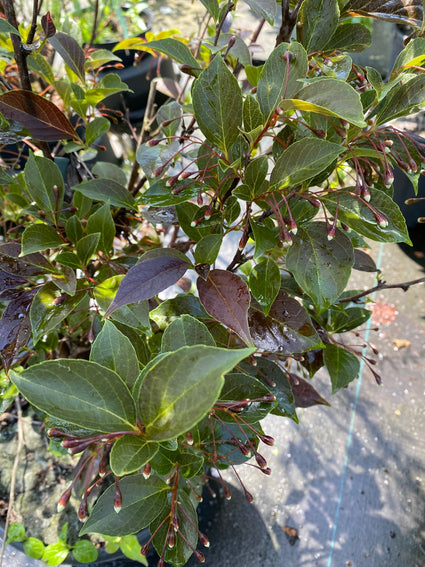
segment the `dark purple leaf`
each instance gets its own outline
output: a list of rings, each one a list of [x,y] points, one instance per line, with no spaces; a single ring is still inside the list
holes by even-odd
[[[374,259],[368,254],[363,251],[358,249],[354,249],[354,263],[353,268],[360,271],[369,272],[374,272],[378,271]]]
[[[197,281],[197,287],[200,300],[205,309],[213,318],[227,326],[232,330],[248,345],[252,345],[253,343],[249,330],[247,316],[250,303],[250,295],[248,287],[244,281],[237,275],[227,270],[212,270],[205,281],[201,276]]]
[[[0,351],[3,361],[3,365],[7,373],[13,360],[22,348],[26,345],[31,332],[31,325],[29,315],[30,308],[34,295],[35,291],[27,291],[21,293],[18,297],[10,301],[4,312],[0,321]]]
[[[290,383],[295,400],[295,406],[298,407],[305,408],[317,405],[323,405],[330,406],[330,404],[322,397],[319,394],[308,381],[294,374],[288,374],[289,381]]]
[[[43,141],[55,141],[64,139],[77,138],[76,132],[66,117],[55,104],[46,99],[41,96],[31,92],[22,90],[14,90],[7,92],[0,96],[0,112],[9,120],[13,120],[18,122],[27,129],[34,138]]]
[[[48,39],[52,37],[56,34],[56,27],[51,17],[50,12],[47,12],[46,14],[42,16],[41,20],[41,24],[46,38]]]
[[[48,261],[39,253],[30,254],[20,257],[21,247],[19,243],[7,243],[0,246],[0,269],[12,275],[16,275],[22,277],[27,277],[42,274],[52,269],[52,268]]]
[[[85,71],[84,67],[85,59],[84,52],[77,41],[66,33],[61,32],[57,32],[54,36],[49,39],[49,42],[53,47],[61,56],[70,69],[80,78],[82,82],[85,82]]]
[[[270,352],[278,352],[284,354],[300,353],[312,348],[320,343],[320,339],[305,309],[294,299],[281,290],[266,317],[259,304],[254,303],[251,307],[248,318],[252,338],[256,346]]]
[[[105,314],[107,316],[120,307],[151,298],[175,283],[184,275],[189,266],[188,262],[176,256],[161,255],[141,262],[132,267],[122,281],[115,297]]]
[[[349,0],[344,7],[344,11],[357,15],[367,16],[390,21],[396,23],[408,23],[419,26],[422,24],[423,10],[422,0]]]
[[[28,280],[19,276],[20,275],[14,275],[0,269],[0,293],[8,289],[14,288],[20,285],[26,284]]]

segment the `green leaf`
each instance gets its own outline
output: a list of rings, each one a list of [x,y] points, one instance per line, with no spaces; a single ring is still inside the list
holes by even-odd
[[[330,376],[332,387],[332,394],[335,394],[337,391],[346,386],[357,377],[360,369],[360,364],[359,360],[355,355],[343,348],[329,343],[324,351],[324,361]]]
[[[255,242],[254,260],[256,260],[269,250],[273,249],[277,244],[279,240],[279,235],[277,227],[275,227],[271,219],[266,219],[261,223],[260,223],[251,218],[250,222]]]
[[[318,113],[324,115],[333,116],[347,121],[361,128],[366,127],[360,96],[349,84],[342,80],[333,78],[326,78],[324,77],[306,85],[302,90],[297,93],[297,98],[283,101],[280,105],[283,111],[290,110],[297,110]]]
[[[45,549],[42,557],[42,561],[48,566],[54,566],[59,565],[65,561],[68,555],[70,550],[69,546],[62,542],[58,542],[53,544],[49,544]]]
[[[272,27],[276,16],[276,0],[244,0],[247,5],[259,16],[265,19]]]
[[[174,298],[166,300],[157,307],[151,311],[150,315],[152,319],[158,326],[161,330],[165,330],[168,325],[175,319],[184,314],[189,314],[198,319],[209,320],[209,315],[202,306],[198,298],[191,294],[180,294]]]
[[[176,101],[171,101],[170,103],[162,105],[158,110],[156,117],[156,119],[160,125],[165,137],[174,136],[180,127],[181,119],[183,113],[182,106]],[[165,125],[164,122],[171,122]]]
[[[66,235],[69,240],[75,245],[83,236],[83,230],[82,225],[80,219],[76,215],[72,215],[67,221],[65,227]]]
[[[141,469],[146,463],[152,459],[157,452],[159,447],[158,443],[146,441],[144,438],[134,435],[124,435],[115,442],[110,453],[110,467],[115,475],[120,476],[127,475]]]
[[[279,189],[285,187],[298,185],[305,181],[314,177],[329,166],[345,149],[344,147],[318,138],[304,138],[295,142],[285,149],[277,160],[271,173],[270,180],[271,185]]]
[[[85,139],[86,145],[90,146],[92,144],[100,137],[108,132],[110,128],[110,122],[107,118],[99,116],[93,119],[87,126],[85,134]]]
[[[218,0],[201,0],[201,2],[205,7],[211,16],[213,17],[214,21],[217,21],[220,15],[220,9],[219,5]]]
[[[78,241],[76,248],[77,255],[80,260],[82,265],[86,267],[90,260],[96,253],[100,239],[101,234],[97,231],[96,233],[90,234],[84,237]]]
[[[395,61],[390,76],[394,73],[401,73],[404,71],[409,71],[409,69],[403,68],[407,65],[413,65],[422,66],[425,61],[425,38],[417,37],[409,42],[401,52],[400,52]]]
[[[333,216],[336,214],[336,203],[339,202],[338,209],[338,219],[363,236],[379,242],[402,242],[411,243],[408,232],[405,220],[397,204],[384,192],[376,189],[371,189],[371,199],[370,204],[388,220],[388,226],[384,228],[380,227],[375,215],[369,207],[355,195],[355,188],[346,188],[342,191],[329,193],[321,199]],[[351,193],[347,192],[351,189]]]
[[[30,367],[19,374],[11,370],[11,377],[12,381],[28,401],[49,415],[90,430],[109,432],[135,429],[136,420],[134,402],[128,389],[119,376],[114,372],[94,362],[85,360],[63,359],[45,361]]]
[[[222,234],[209,234],[200,239],[197,244],[194,252],[194,256],[196,263],[201,264],[213,264],[216,260],[219,253],[223,238]]]
[[[411,114],[416,107],[425,103],[425,76],[421,74],[400,84],[393,88],[389,92],[381,102],[378,108],[375,123],[378,126],[397,118]]]
[[[351,307],[338,311],[331,311],[331,323],[333,332],[338,333],[344,333],[354,329],[360,326],[369,320],[372,314],[371,310],[360,307]]]
[[[105,178],[110,179],[116,182],[121,185],[125,186],[127,182],[127,177],[125,171],[117,165],[108,162],[100,161],[96,161],[92,169],[92,173],[97,177]]]
[[[196,450],[184,451],[168,449],[164,449],[164,444],[161,444],[160,449],[153,459],[151,465],[156,472],[161,475],[168,475],[178,464],[180,473],[186,478],[191,478],[202,473],[202,469],[204,461],[203,457]]]
[[[85,62],[85,67],[86,71],[91,69],[95,70],[109,62],[122,62],[122,59],[114,54],[108,49],[95,49],[97,50],[91,51],[87,54],[87,58]]]
[[[133,561],[140,563],[148,567],[148,563],[146,557],[141,554],[141,546],[136,535],[127,535],[122,537],[119,544],[119,547],[124,555]]]
[[[310,296],[318,310],[322,311],[334,303],[343,292],[348,281],[354,261],[354,255],[352,245],[348,237],[344,235],[342,231],[337,230],[334,240],[328,240],[327,228],[325,222],[314,222],[300,228],[288,252],[286,260],[287,267],[292,273],[299,286]]]
[[[32,201],[36,203],[37,207],[46,213],[51,213],[62,208],[64,191],[64,183],[62,175],[57,165],[52,160],[39,156],[35,156],[31,151],[29,157],[24,169],[26,189],[30,196]],[[56,185],[57,189],[53,189]]]
[[[41,287],[34,298],[30,310],[30,316],[33,340],[35,344],[47,333],[53,329],[71,313],[86,297],[86,293],[77,293],[72,296],[63,294],[54,283],[50,282]]]
[[[246,132],[251,132],[257,129],[262,127],[264,120],[259,104],[256,97],[255,97],[250,93],[246,95],[243,105],[243,120],[244,128]]]
[[[153,540],[153,544],[159,555],[165,549],[164,559],[168,563],[176,567],[183,567],[187,562],[197,545],[198,537],[198,516],[190,497],[183,490],[179,490],[178,495],[178,501],[180,505],[176,507],[176,514],[178,521],[179,529],[175,534],[175,545],[171,548],[166,545],[169,529],[170,506],[168,505],[150,526],[150,531],[155,534]]]
[[[162,336],[161,349],[162,352],[172,352],[184,346],[204,345],[211,346],[215,346],[215,341],[205,325],[190,315],[184,314],[170,323],[166,328]]]
[[[6,545],[15,542],[22,542],[27,538],[25,528],[23,524],[18,522],[12,522],[9,527],[7,534]]]
[[[85,59],[84,52],[77,41],[74,38],[67,34],[62,32],[57,32],[54,36],[49,38],[48,41],[61,56],[70,69],[78,76],[83,83],[85,82],[85,74],[84,63]]]
[[[254,268],[249,275],[248,284],[251,292],[263,309],[266,316],[269,312],[272,305],[275,300],[280,289],[281,281],[280,270],[278,266],[270,256],[261,260]]]
[[[251,375],[237,372],[234,372],[227,375],[220,395],[220,401],[237,401],[246,399],[249,400],[257,399],[273,393],[270,388],[265,386],[264,383]],[[266,417],[274,407],[275,403],[253,401],[244,409],[242,414],[244,421],[253,424],[257,423]],[[226,422],[234,423],[234,415],[220,412],[220,419]]]
[[[174,438],[187,431],[203,418],[218,398],[224,380],[222,375],[231,370],[239,362],[251,354],[256,349],[227,350],[209,346],[198,345],[196,346],[185,346],[160,358],[157,363],[151,366],[140,384],[136,383],[134,394],[138,404],[140,415],[145,427],[147,439],[161,441]]]
[[[55,81],[55,76],[53,72],[52,67],[45,57],[40,53],[36,53],[32,52],[30,56],[27,57],[28,67],[37,74],[41,76],[47,83],[52,85]]]
[[[63,243],[56,230],[56,229],[51,226],[44,223],[35,223],[27,225],[22,235],[22,255],[28,254],[45,250],[51,248],[56,248],[62,245]]]
[[[261,194],[269,167],[268,158],[265,156],[260,156],[249,163],[246,169],[245,174],[245,182],[249,187],[254,195],[256,196]]]
[[[242,96],[240,87],[237,80],[227,67],[221,55],[217,54],[210,64],[195,81],[192,92],[194,114],[200,129],[210,143],[218,147],[228,156],[229,149],[238,137],[242,123]]]
[[[99,364],[117,373],[128,387],[131,390],[139,374],[139,366],[136,352],[129,339],[118,330],[112,322],[106,320],[102,329],[93,343],[90,354],[90,360]]]
[[[343,2],[344,12],[353,13],[364,16],[387,20],[393,23],[409,24],[420,27],[422,23],[423,15],[423,4],[422,0],[347,0]]]
[[[237,369],[253,376],[259,380],[269,388],[271,392],[276,397],[277,407],[274,408],[271,413],[285,417],[289,417],[296,422],[298,422],[292,389],[286,373],[274,362],[264,357],[257,357],[255,367],[247,361],[242,361]]]
[[[115,486],[110,486],[98,499],[87,521],[80,532],[80,535],[91,533],[99,533],[106,536],[123,536],[136,533],[150,524],[163,510],[167,502],[167,494],[170,490],[167,484],[155,475],[145,480],[142,474],[123,477],[119,483],[122,496],[122,508],[118,514],[114,513],[113,509]]]
[[[72,553],[74,557],[78,562],[83,563],[89,563],[96,562],[99,554],[97,549],[91,541],[87,540],[80,540],[75,543],[72,549]]]
[[[299,20],[302,26],[300,33],[303,45],[308,53],[323,50],[329,38],[332,37],[337,28],[339,21],[339,13],[338,0],[304,0],[299,13]]]
[[[66,293],[71,296],[75,295],[77,285],[77,281],[75,271],[71,268],[65,265],[61,267],[59,273],[52,274],[52,281],[58,288]]]
[[[325,46],[325,51],[334,51],[357,52],[362,51],[372,43],[372,35],[369,29],[365,26],[359,23],[343,23],[337,27],[335,31]]]
[[[36,559],[40,559],[43,555],[45,547],[44,543],[39,539],[34,537],[30,537],[24,541],[23,546],[25,554],[29,557]]]
[[[95,179],[87,180],[72,188],[89,198],[98,201],[108,202],[113,206],[122,207],[128,209],[136,209],[135,200],[129,191],[123,186],[111,179],[103,178],[97,178]]]
[[[199,68],[199,63],[192,54],[189,48],[182,42],[173,38],[163,38],[165,39],[154,40],[149,42],[139,43],[126,47],[143,51],[145,49],[157,51],[166,55],[167,55],[179,63],[187,65],[190,67],[197,69]],[[115,50],[126,49],[124,42],[121,42],[113,48]]]
[[[292,99],[300,90],[302,86],[302,79],[306,79],[308,68],[307,54],[301,44],[294,42],[290,44],[282,43],[276,47],[270,55],[264,65],[263,70],[258,82],[257,91],[257,100],[266,122],[270,119],[277,107],[281,105],[282,99]],[[286,52],[290,52],[289,64],[284,55]]]
[[[20,37],[19,31],[17,29],[4,19],[0,19],[0,33],[11,33],[16,35]]]
[[[144,191],[140,198],[141,204],[154,207],[164,207],[176,205],[195,198],[199,193],[199,183],[187,180],[178,182],[172,187],[169,186],[166,179],[158,179],[153,182],[148,189]]]
[[[111,212],[109,203],[106,203],[96,210],[88,219],[86,227],[87,233],[88,235],[92,235],[96,233],[100,234],[98,243],[97,245],[100,250],[106,254],[110,253],[112,249],[115,236],[115,224]]]

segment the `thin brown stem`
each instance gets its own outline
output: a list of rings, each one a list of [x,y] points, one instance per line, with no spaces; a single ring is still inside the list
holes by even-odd
[[[406,292],[411,286],[416,284],[425,283],[425,277],[424,277],[409,281],[395,284],[386,284],[385,281],[379,281],[376,286],[350,297],[340,299],[338,303],[354,302],[363,297],[380,290],[389,289],[399,288]]]
[[[216,30],[216,34],[214,42],[214,45],[217,46],[220,34],[225,21],[227,17],[227,16],[233,8],[234,6],[233,2],[230,0],[228,0],[228,2],[227,6],[219,23]]]
[[[299,0],[291,14],[288,0],[282,0],[281,9],[282,19],[282,23],[277,36],[275,47],[284,42],[289,42],[294,28],[295,27],[299,11],[304,0]]]
[[[0,553],[0,567],[2,567],[6,542],[7,540],[7,534],[10,523],[15,496],[15,489],[17,470],[22,449],[24,444],[22,418],[22,409],[18,395],[15,402],[17,413],[17,440],[16,453],[11,474],[8,509],[4,529],[3,541]]]
[[[32,22],[31,25],[30,30],[27,37],[27,44],[30,44],[29,45],[33,43],[37,27],[37,17],[39,8],[38,7],[38,0],[33,0]]]
[[[88,46],[90,48],[94,42],[96,38],[97,32],[98,15],[99,9],[99,0],[95,0],[93,25],[92,30],[92,31]]]

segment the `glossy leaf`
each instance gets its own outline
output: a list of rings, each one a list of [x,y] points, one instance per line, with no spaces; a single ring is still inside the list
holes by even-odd
[[[269,352],[275,352],[285,354],[300,353],[310,349],[320,344],[320,339],[305,309],[295,299],[280,291],[269,312],[267,318],[259,307],[253,304],[249,313],[249,324],[254,343],[257,347]]]
[[[343,152],[345,148],[339,145],[317,138],[304,138],[288,146],[277,160],[274,168],[271,173],[270,180],[271,185],[280,188],[298,185],[305,181],[314,177],[319,173],[327,168]]]
[[[64,182],[63,177],[57,165],[51,160],[40,156],[36,156],[31,152],[24,169],[26,189],[30,196],[31,200],[35,202],[38,208],[47,214],[61,209],[63,204],[64,188]]]
[[[273,223],[270,219],[266,219],[261,223],[257,222],[251,218],[250,222],[255,242],[254,260],[255,260],[261,257],[269,250],[273,249],[277,245],[279,238],[278,228]]]
[[[14,90],[7,92],[0,96],[0,112],[9,120],[13,120],[18,122],[28,130],[35,139],[46,141],[56,141],[64,139],[76,138],[76,134],[71,124],[65,116],[56,105],[45,98],[32,92],[21,90]]]
[[[245,174],[245,182],[255,196],[260,195],[268,172],[269,166],[267,156],[260,156],[249,163],[246,169]]]
[[[91,541],[82,539],[78,541],[73,545],[72,552],[73,556],[78,562],[85,563],[89,563],[96,562],[99,553],[95,545]]]
[[[123,186],[111,179],[103,178],[98,178],[85,181],[73,187],[73,189],[92,199],[97,201],[108,202],[114,206],[130,209],[136,209],[136,207],[134,199],[130,192]]]
[[[53,417],[72,423],[80,427],[95,431],[110,432],[135,429],[136,420],[134,402],[128,389],[116,373],[92,361],[68,359],[59,359],[46,361],[29,367],[21,373],[11,372],[11,380],[30,403]]]
[[[113,512],[113,505],[115,490],[115,486],[110,486],[100,497],[94,506],[89,518],[80,531],[80,535],[91,533],[99,533],[106,536],[122,536],[135,533],[148,526],[163,510],[167,501],[167,494],[170,489],[160,478],[152,475],[149,479],[145,479],[141,473],[122,478],[119,484],[122,496],[122,507],[118,515]]]
[[[71,215],[73,216],[69,217],[66,223],[65,228],[67,238],[75,245],[83,236],[83,229],[82,224],[80,220],[76,215]]]
[[[175,544],[171,549],[166,543],[166,539],[168,535],[169,527],[170,506],[168,505],[156,519],[152,523],[150,527],[151,532],[155,534],[153,540],[153,544],[159,555],[165,549],[164,559],[168,563],[177,567],[181,567],[185,565],[196,547],[198,539],[198,516],[190,498],[184,491],[180,490],[178,496],[179,505],[175,508],[178,521],[179,529],[175,534]],[[185,513],[181,510],[183,506]]]
[[[302,43],[308,53],[323,50],[329,38],[333,35],[337,28],[339,21],[339,13],[338,0],[304,0],[299,15],[299,20],[302,25],[301,30]]]
[[[88,123],[85,134],[85,141],[87,145],[93,144],[96,140],[109,131],[110,127],[110,123],[108,119],[104,117],[97,117]]]
[[[345,192],[329,193],[323,197],[323,201],[330,212],[334,215],[336,211],[336,202],[339,201],[338,212],[338,219],[363,236],[379,242],[405,242],[410,244],[410,240],[405,220],[397,204],[384,192],[376,189],[371,189],[371,199],[370,204],[378,211],[379,211],[388,222],[388,226],[384,228],[380,227],[375,215],[365,203],[356,197],[354,187],[351,193]]]
[[[125,186],[127,182],[127,179],[125,171],[117,165],[108,162],[102,161],[96,161],[92,169],[92,173],[97,177],[100,177],[110,179],[116,182],[121,185]]]
[[[377,272],[378,269],[374,260],[370,255],[363,251],[358,249],[354,249],[354,262],[353,269],[366,272]]]
[[[48,331],[52,330],[72,312],[86,296],[85,293],[77,293],[73,296],[65,295],[52,283],[47,283],[40,288],[34,298],[30,311],[32,334],[34,343],[41,339]]]
[[[34,292],[22,292],[16,298],[11,300],[8,304],[2,315],[0,322],[0,352],[3,362],[4,370],[8,371],[14,359],[23,347],[27,345],[31,330],[31,326],[29,316],[29,312],[34,295]]]
[[[328,240],[326,224],[322,222],[314,222],[300,228],[288,252],[286,260],[287,269],[291,271],[300,287],[310,296],[318,310],[322,311],[334,303],[343,292],[348,281],[354,261],[354,254],[350,239],[338,229],[333,240]]]
[[[52,274],[52,281],[58,288],[66,293],[71,296],[75,295],[76,290],[77,282],[75,271],[70,267],[65,265],[60,267],[58,266],[56,267],[61,269],[54,274]]]
[[[391,71],[391,75],[394,73],[399,73],[410,70],[404,66],[411,65],[422,65],[425,60],[425,39],[422,37],[418,37],[411,40],[398,55]]]
[[[397,23],[406,24],[408,23],[419,26],[422,24],[423,14],[423,5],[421,0],[348,0],[344,6],[344,11],[354,14],[382,19]]]
[[[21,285],[28,283],[28,279],[7,272],[1,269],[0,270],[0,295],[4,290],[12,289]]]
[[[212,270],[209,274],[207,279],[198,278],[197,283],[197,287],[200,301],[207,312],[215,319],[228,327],[232,330],[248,345],[252,345],[252,341],[248,327],[247,316],[250,303],[250,296],[248,288],[246,284],[240,277],[233,273],[226,270]]]
[[[376,125],[378,126],[397,118],[411,114],[417,106],[425,104],[425,76],[421,74],[394,87],[381,102],[376,117]]]
[[[136,353],[129,339],[118,330],[112,322],[106,320],[102,329],[93,343],[90,353],[90,360],[110,369],[117,373],[128,387],[131,390],[139,374],[139,366]]]
[[[276,0],[244,0],[245,3],[259,16],[265,19],[270,25],[274,25],[274,20],[276,16]]]
[[[162,352],[172,352],[184,346],[204,345],[211,346],[215,346],[215,342],[211,334],[206,326],[195,318],[188,314],[184,314],[170,323],[166,328],[162,336],[161,349]]]
[[[262,113],[266,121],[268,121],[278,106],[281,106],[282,99],[293,99],[302,87],[302,79],[306,78],[308,69],[308,65],[307,54],[301,44],[294,42],[290,44],[282,43],[276,47],[267,59],[258,82],[257,91],[257,99]],[[284,55],[286,52],[290,52],[289,64]]]
[[[333,312],[331,318],[332,330],[336,333],[344,333],[357,328],[369,320],[372,314],[372,310],[359,307],[350,307],[343,310]]]
[[[251,375],[243,373],[234,372],[226,375],[225,380],[220,396],[220,401],[237,401],[246,399],[253,400],[267,395],[274,394],[271,389],[264,385],[264,383]],[[258,422],[266,417],[274,407],[275,403],[253,401],[241,412],[240,416],[247,422],[253,424]],[[218,415],[223,421],[234,422],[234,417],[230,414],[217,411]]]
[[[207,320],[210,317],[201,304],[198,298],[192,294],[188,293],[189,294],[181,294],[171,299],[166,300],[157,307],[151,311],[150,315],[152,319],[158,326],[161,330],[165,330],[168,325],[174,320],[184,314],[189,314],[195,318]]]
[[[239,129],[242,125],[242,96],[238,82],[223,60],[222,56],[218,54],[196,80],[192,92],[194,114],[200,129],[209,142],[217,146],[228,156],[229,149],[239,136]]]
[[[124,435],[115,442],[110,453],[110,467],[115,475],[120,476],[130,474],[142,468],[146,463],[152,459],[159,449],[159,443],[152,442],[148,442],[142,437],[134,435]]]
[[[147,439],[159,441],[171,439],[189,430],[206,415],[218,398],[223,384],[223,375],[233,369],[236,364],[251,354],[254,349],[245,349],[229,350],[201,345],[195,346],[185,346],[175,351],[159,357],[157,363],[153,362],[143,377],[141,384],[137,382],[134,391],[142,421],[144,425]]]
[[[196,182],[185,180],[187,181],[178,182],[171,188],[167,183],[165,179],[160,179],[154,181],[149,188],[144,191],[141,200],[142,204],[151,207],[166,207],[173,206],[191,199],[194,199],[199,193],[199,184]],[[155,223],[163,222],[162,219],[158,219]]]
[[[119,289],[112,303],[105,314],[105,317],[109,315],[119,307],[151,298],[174,284],[182,277],[189,267],[188,263],[180,258],[172,255],[164,255],[148,259],[133,266],[128,272],[121,282]]]
[[[63,241],[59,236],[55,228],[50,225],[43,223],[35,223],[27,225],[22,235],[22,252],[24,255],[45,250],[51,248],[56,248],[62,245]]]
[[[49,38],[49,42],[52,46],[60,55],[69,68],[78,76],[83,83],[85,82],[85,71],[84,67],[85,59],[84,52],[77,41],[74,38],[67,34],[62,32],[57,32],[53,37]]]
[[[112,249],[115,236],[115,224],[111,212],[109,203],[106,203],[96,210],[88,219],[86,227],[87,235],[91,235],[99,232],[99,240],[97,245],[100,250],[106,254],[110,253]]]
[[[372,43],[372,35],[367,27],[359,23],[345,23],[338,26],[333,34],[326,44],[324,49],[327,51],[335,51],[333,50],[352,52],[358,52],[362,51]]]
[[[179,467],[179,472],[186,478],[192,478],[197,475],[202,474],[202,469],[204,461],[203,457],[199,454],[194,452],[193,450],[189,451],[172,450],[164,449],[163,443],[152,461],[152,466],[157,473],[163,475],[168,475],[176,465]]]
[[[361,128],[367,127],[364,120],[363,109],[359,94],[350,85],[344,81],[339,79],[325,77],[316,80],[306,86],[297,93],[297,98],[283,101],[280,105],[283,110],[297,110],[311,112],[336,117],[347,121]]]
[[[37,253],[25,256],[21,256],[21,246],[17,243],[6,243],[1,245],[0,246],[0,269],[13,275],[18,274],[23,277],[28,277],[42,274],[50,271],[52,267],[46,259],[42,255]]]
[[[257,357],[255,367],[247,361],[242,361],[236,370],[240,370],[255,377],[268,387],[273,395],[275,395],[277,404],[271,413],[277,415],[285,417],[289,417],[298,423],[295,407],[294,398],[287,375],[278,364],[267,358],[263,357]]]
[[[86,267],[90,260],[96,253],[100,239],[100,232],[95,232],[97,233],[90,234],[84,237],[78,241],[76,248],[77,255],[80,260],[82,265]]]
[[[201,264],[213,264],[216,260],[220,250],[223,238],[221,234],[210,234],[203,237],[197,244],[194,252],[194,256],[196,263]]]
[[[157,116],[157,120],[161,125],[161,129],[166,137],[175,135],[180,126],[182,114],[183,114],[182,106],[176,101],[172,101],[168,103],[163,105],[158,109]],[[168,122],[168,124],[163,124]]]
[[[337,391],[346,386],[356,378],[357,378],[360,370],[360,364],[359,360],[355,355],[343,348],[329,343],[324,351],[324,362],[330,376],[332,387],[332,394],[335,394]]]
[[[317,405],[322,405],[331,406],[313,387],[310,382],[290,372],[288,375],[291,387],[295,400],[295,406],[303,408],[311,407]]]
[[[271,307],[277,296],[280,289],[281,281],[280,271],[278,266],[271,257],[267,257],[259,262],[250,273],[248,282],[250,290],[254,297],[263,309],[265,315],[268,315]]]

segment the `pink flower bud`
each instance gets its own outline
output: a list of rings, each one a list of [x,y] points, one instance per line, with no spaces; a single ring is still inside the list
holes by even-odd
[[[69,501],[71,496],[72,491],[72,487],[69,487],[61,496],[58,502],[57,509],[59,513],[65,508]]]

